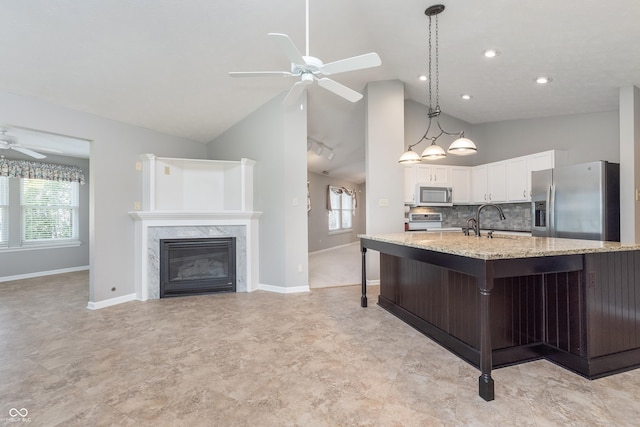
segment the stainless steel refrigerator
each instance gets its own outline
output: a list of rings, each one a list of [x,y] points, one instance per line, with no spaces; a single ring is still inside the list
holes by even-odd
[[[619,164],[599,161],[532,172],[532,235],[537,236],[609,241],[620,241],[620,179]]]

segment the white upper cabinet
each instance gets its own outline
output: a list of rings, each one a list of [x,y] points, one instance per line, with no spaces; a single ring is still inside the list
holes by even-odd
[[[556,164],[557,151],[547,151],[539,153],[507,160],[507,197],[509,202],[527,202],[531,200],[531,172],[541,170],[554,168]]]
[[[472,203],[484,203],[488,201],[488,193],[487,170],[487,165],[482,165],[478,166],[472,167],[471,172],[471,199]]]
[[[414,203],[415,199],[416,170],[415,164],[408,166],[404,166],[403,173],[404,171],[404,204],[410,204]]]
[[[471,202],[471,187],[470,183],[471,173],[471,168],[462,166],[451,166],[449,172],[449,177],[452,190],[452,202],[455,204],[467,204]]]
[[[495,162],[487,165],[487,180],[488,202],[492,203],[503,202],[507,201],[506,178],[506,162]]]
[[[429,165],[416,165],[416,183],[427,184],[432,186],[449,185],[449,166]]]
[[[472,168],[471,186],[472,188],[472,203],[494,203],[505,202],[507,194],[506,187],[506,162],[502,161],[478,166]]]

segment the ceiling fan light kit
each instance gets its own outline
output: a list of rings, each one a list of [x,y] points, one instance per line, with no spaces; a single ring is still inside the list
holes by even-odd
[[[425,10],[425,14],[429,19],[428,58],[428,105],[428,123],[426,132],[416,143],[409,145],[408,150],[400,156],[398,162],[402,164],[409,164],[418,163],[422,160],[438,160],[446,157],[447,153],[463,156],[474,154],[477,152],[477,148],[471,139],[465,137],[463,131],[459,132],[449,132],[443,129],[439,122],[439,118],[441,111],[439,104],[439,51],[438,28],[438,15],[445,10],[445,6],[439,4],[431,6]],[[435,108],[432,102],[432,53],[433,49],[432,40],[432,19],[435,20],[435,96]],[[449,147],[447,152],[437,144],[437,140],[443,135],[459,136]],[[425,140],[430,140],[431,144],[423,151],[419,159],[417,159],[417,154],[411,149],[420,143]],[[435,120],[439,133],[435,136],[427,136],[432,126],[432,120]]]
[[[269,33],[267,34],[292,64],[289,71],[229,72],[230,77],[265,77],[274,76],[297,77],[301,79],[293,85],[283,100],[283,104],[290,105],[296,102],[307,86],[317,81],[319,86],[351,102],[356,102],[364,97],[360,93],[350,88],[324,76],[374,67],[381,65],[381,60],[377,53],[373,52],[336,61],[325,64],[319,59],[309,54],[309,0],[306,0],[306,56],[301,55],[299,51],[288,35],[280,33]]]

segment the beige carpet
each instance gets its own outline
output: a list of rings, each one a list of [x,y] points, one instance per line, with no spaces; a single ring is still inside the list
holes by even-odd
[[[351,244],[309,254],[309,284],[311,289],[359,284],[361,284],[361,259],[360,246],[359,241]]]

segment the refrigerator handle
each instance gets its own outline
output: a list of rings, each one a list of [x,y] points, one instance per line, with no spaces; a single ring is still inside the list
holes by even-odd
[[[548,190],[547,197],[547,211],[548,225],[549,223],[548,230],[548,234],[547,232],[548,237],[556,237],[555,211],[555,191],[556,189],[554,184],[551,184]]]

